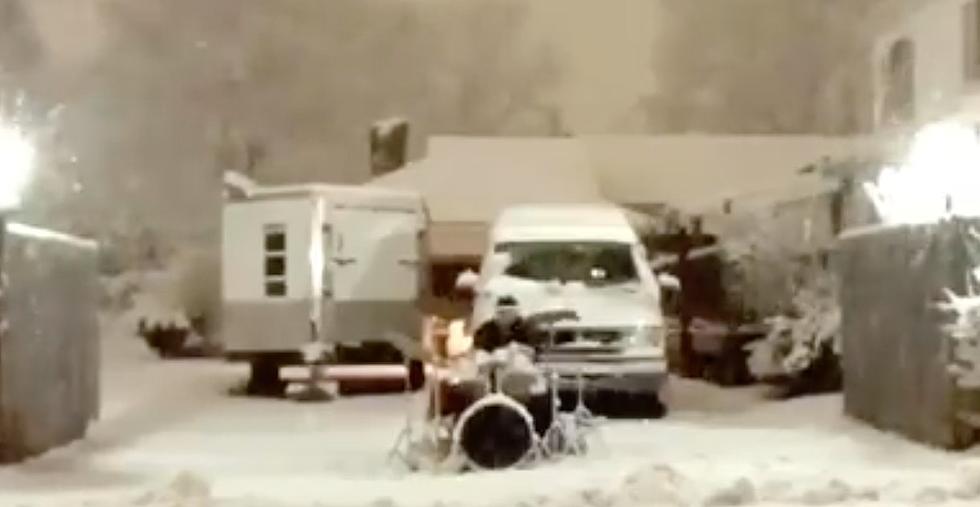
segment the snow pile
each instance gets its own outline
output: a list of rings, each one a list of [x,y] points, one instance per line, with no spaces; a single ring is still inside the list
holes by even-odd
[[[204,506],[212,504],[211,491],[211,485],[207,480],[198,475],[183,470],[167,486],[159,490],[147,492],[134,500],[131,505],[150,507],[179,506],[181,507]]]
[[[378,136],[385,137],[390,136],[396,129],[408,124],[408,122],[405,118],[396,116],[376,121],[373,124]]]
[[[226,198],[246,198],[252,195],[261,188],[256,181],[241,173],[236,171],[226,171],[223,176],[224,192]]]
[[[216,498],[212,492],[212,484],[201,475],[186,471],[179,472],[168,484],[127,499],[111,500],[102,502],[94,501],[88,501],[83,504],[92,507],[274,507],[286,505],[269,499],[249,497],[245,498]]]
[[[826,272],[821,272],[806,282],[793,296],[791,312],[767,319],[770,329],[765,339],[751,343],[746,347],[750,350],[749,367],[753,375],[760,379],[766,379],[800,375],[813,366],[819,358],[827,354],[839,357],[841,353],[841,312],[837,298],[836,285],[832,276]]]

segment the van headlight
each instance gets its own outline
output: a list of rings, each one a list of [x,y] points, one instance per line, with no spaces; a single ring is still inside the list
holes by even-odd
[[[665,339],[665,330],[663,326],[653,325],[642,325],[634,328],[629,331],[629,343],[635,346],[656,347],[658,348],[663,347]]]

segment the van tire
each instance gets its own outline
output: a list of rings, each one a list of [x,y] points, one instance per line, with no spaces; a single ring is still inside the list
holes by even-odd
[[[411,360],[408,364],[408,369],[407,373],[408,379],[408,385],[411,391],[415,392],[423,388],[425,381],[425,366],[420,360]]]

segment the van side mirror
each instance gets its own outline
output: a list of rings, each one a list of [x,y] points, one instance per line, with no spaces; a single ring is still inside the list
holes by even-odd
[[[661,288],[666,290],[679,291],[681,288],[681,283],[679,279],[675,276],[668,273],[658,273],[657,276],[657,281]]]
[[[479,281],[479,275],[470,269],[468,269],[458,274],[455,283],[455,291],[463,293],[470,293],[474,292]]]

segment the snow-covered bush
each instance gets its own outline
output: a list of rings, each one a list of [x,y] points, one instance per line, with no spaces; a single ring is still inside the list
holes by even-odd
[[[784,238],[785,228],[772,216],[759,212],[731,221],[729,233],[735,238],[726,242],[725,251],[729,265],[726,271],[726,288],[738,305],[769,317],[765,320],[770,329],[765,337],[747,345],[749,371],[756,378],[762,380],[788,379],[792,382],[816,373],[833,373],[838,371],[841,348],[841,315],[835,277],[822,261],[820,249],[791,244]]]
[[[841,351],[841,313],[837,297],[836,285],[832,276],[825,271],[814,275],[794,294],[791,312],[766,319],[770,327],[766,337],[747,346],[750,350],[749,369],[756,378],[763,379],[800,376],[814,365],[827,353],[839,358]]]
[[[103,308],[126,333],[143,337],[151,347],[170,353],[213,349],[220,312],[219,266],[216,253],[206,249],[186,249],[166,259],[164,267],[153,269],[134,269],[103,279]]]
[[[962,297],[947,289],[946,294],[948,301],[939,306],[955,315],[955,321],[944,326],[944,330],[951,341],[951,349],[949,370],[956,380],[957,386],[967,389],[980,389],[980,296],[972,294]]]
[[[949,371],[960,388],[969,389],[980,389],[980,297],[976,290],[980,282],[980,234],[974,227],[970,227],[964,238],[967,253],[972,260],[972,265],[976,267],[967,274],[967,293],[964,297],[958,295],[948,288],[944,290],[947,301],[939,304],[939,308],[955,317],[954,321],[943,326],[943,330],[950,340]]]

